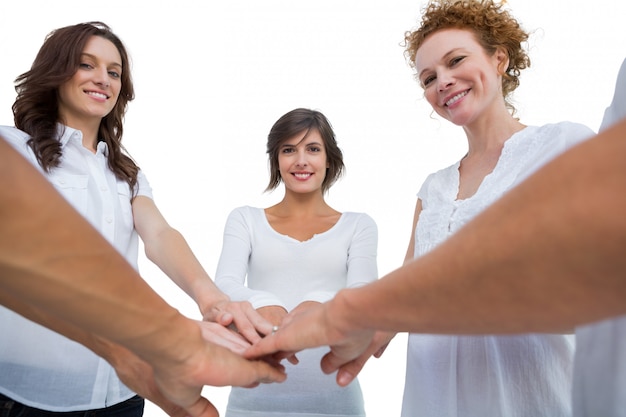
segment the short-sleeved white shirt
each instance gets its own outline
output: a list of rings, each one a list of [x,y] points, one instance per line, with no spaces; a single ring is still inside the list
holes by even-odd
[[[576,331],[576,341],[577,347],[575,357],[573,399],[574,403],[573,409],[575,417],[626,417],[626,316],[622,316],[578,327]],[[607,129],[626,117],[626,60],[624,60],[618,74],[614,96],[611,104],[606,110],[601,126],[600,131]]]
[[[624,118],[626,118],[626,58],[622,64],[619,70],[617,79],[613,98],[611,103],[605,110],[604,116],[599,129],[600,132],[608,128]]]
[[[61,335],[22,317],[10,310],[0,306],[0,393],[26,405],[51,411],[69,411],[93,409],[107,407],[126,400],[134,395],[118,378],[113,368],[104,360],[85,347]],[[82,132],[59,124],[59,140],[62,146],[61,164],[47,173],[40,167],[32,150],[27,144],[29,135],[13,127],[0,126],[0,134],[31,163],[41,171],[63,197],[103,235],[125,258],[136,270],[138,257],[138,236],[134,228],[131,205],[132,194],[129,185],[124,181],[118,180],[108,166],[106,157],[108,149],[104,142],[99,143],[95,154],[82,146]],[[140,170],[135,194],[152,198],[152,192],[148,181]]]

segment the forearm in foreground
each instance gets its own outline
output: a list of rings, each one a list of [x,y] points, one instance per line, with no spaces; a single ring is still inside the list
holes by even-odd
[[[368,286],[340,293],[342,300],[335,314],[355,327],[424,333],[448,333],[457,334],[539,332],[556,332],[582,324],[626,313],[626,258],[623,254],[626,243],[626,171],[626,120],[615,127],[580,145],[553,161],[489,208],[431,253],[400,268]]]

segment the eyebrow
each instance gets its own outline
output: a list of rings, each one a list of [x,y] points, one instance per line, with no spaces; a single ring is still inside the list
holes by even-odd
[[[283,144],[282,143],[281,148],[293,147],[296,147],[302,143],[302,141],[301,141],[296,144]],[[306,143],[305,146],[317,145],[318,146],[323,146],[322,143],[316,142],[309,142],[311,143]],[[304,141],[304,138],[303,139]]]
[[[81,58],[83,57],[87,57],[93,59],[97,61],[99,61],[98,57],[97,57],[94,55],[84,52],[82,53],[81,54]],[[122,64],[116,62],[112,62],[109,66],[115,66],[121,69],[123,68]]]

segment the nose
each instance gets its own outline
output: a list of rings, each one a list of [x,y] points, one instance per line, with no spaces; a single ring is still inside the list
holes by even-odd
[[[452,75],[449,71],[441,71],[437,76],[438,89],[439,91],[443,91],[450,87],[450,86],[454,85],[454,79]]]
[[[296,166],[300,167],[304,167],[308,165],[306,157],[306,152],[303,150],[298,150],[297,153]]]
[[[108,88],[110,85],[109,74],[106,68],[101,68],[103,69],[97,69],[94,74],[95,80],[94,79],[95,84],[103,88]]]

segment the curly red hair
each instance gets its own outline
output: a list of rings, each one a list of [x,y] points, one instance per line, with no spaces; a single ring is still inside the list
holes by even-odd
[[[493,54],[499,46],[506,51],[509,59],[508,66],[502,75],[502,92],[508,108],[515,110],[507,98],[519,85],[519,76],[522,70],[530,66],[530,59],[522,45],[527,40],[529,36],[519,23],[504,7],[504,3],[496,3],[492,0],[432,0],[423,8],[421,24],[416,30],[405,32],[405,55],[411,67],[415,69],[414,59],[417,51],[428,37],[439,30],[452,28],[470,30],[475,34],[477,40],[488,54]]]

